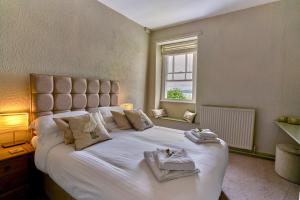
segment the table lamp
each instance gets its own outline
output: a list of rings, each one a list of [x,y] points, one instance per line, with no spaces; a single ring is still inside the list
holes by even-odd
[[[133,104],[131,103],[124,103],[119,106],[125,110],[133,110]]]
[[[22,131],[28,131],[28,113],[7,113],[5,114],[0,114],[0,134],[7,134],[11,133],[13,134],[13,138],[12,142],[2,144],[2,148],[3,146],[4,148],[13,146],[25,143],[25,140],[22,140],[16,141],[16,133]]]

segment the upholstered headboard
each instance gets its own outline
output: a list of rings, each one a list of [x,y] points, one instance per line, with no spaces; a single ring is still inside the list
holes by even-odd
[[[99,107],[108,106],[114,106],[118,105],[118,100],[120,89],[119,81],[101,80],[75,77],[51,75],[35,74],[30,74],[31,94],[31,119],[41,116],[48,115],[55,113],[65,112],[73,110],[85,110],[93,112]]]

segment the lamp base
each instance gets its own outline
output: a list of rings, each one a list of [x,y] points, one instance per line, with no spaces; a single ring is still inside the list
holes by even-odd
[[[2,144],[1,146],[4,148],[6,148],[19,145],[24,144],[27,142],[24,140],[19,140],[17,141],[11,142]]]

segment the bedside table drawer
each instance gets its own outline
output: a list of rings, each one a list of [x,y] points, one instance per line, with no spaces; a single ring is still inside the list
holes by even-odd
[[[28,185],[24,185],[20,187],[14,189],[10,191],[3,194],[0,194],[0,199],[3,200],[27,200],[27,199],[29,200],[33,198],[30,198],[29,193],[30,186],[27,184]]]
[[[2,177],[15,172],[28,168],[28,157],[26,156],[23,156],[8,160],[5,162],[0,162],[0,177]]]
[[[0,194],[2,194],[12,189],[23,185],[28,183],[29,178],[28,176],[28,172],[27,170],[23,170],[0,178]]]

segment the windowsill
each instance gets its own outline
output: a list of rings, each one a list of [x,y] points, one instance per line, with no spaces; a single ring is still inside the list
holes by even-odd
[[[196,102],[195,101],[191,101],[177,100],[162,99],[159,101],[161,102],[176,103],[191,104],[196,104]]]
[[[157,119],[160,119],[167,120],[181,122],[188,123],[188,122],[182,119],[175,118],[169,117],[161,117]]]
[[[190,123],[186,121],[183,119],[176,118],[170,117],[161,117],[159,118],[154,118],[154,120],[166,120],[176,122],[178,122],[190,124],[196,124],[197,126],[197,123],[193,122],[194,123]]]

